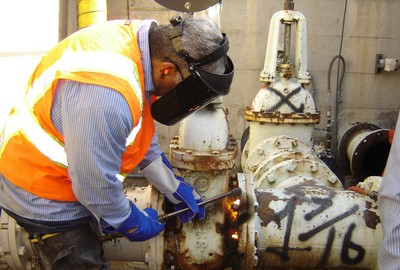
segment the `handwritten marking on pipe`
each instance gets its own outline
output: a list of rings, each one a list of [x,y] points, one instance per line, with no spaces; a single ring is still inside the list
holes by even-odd
[[[310,232],[300,234],[298,238],[301,241],[305,241],[307,240],[316,234],[332,225],[356,212],[359,208],[359,206],[358,205],[354,205],[352,208],[340,215],[326,222],[320,226],[316,227],[316,228],[309,231]]]
[[[341,252],[341,259],[345,264],[354,265],[362,261],[365,255],[365,249],[360,245],[353,243],[351,240],[352,233],[356,226],[356,224],[352,223],[348,229],[345,235]],[[354,249],[357,253],[357,255],[353,258],[352,259],[349,255],[349,249]]]
[[[312,247],[294,248],[290,246],[290,241],[292,234],[292,225],[294,221],[296,207],[307,201],[308,202],[318,205],[318,208],[312,210],[304,215],[304,219],[309,221],[334,205],[332,200],[335,196],[335,192],[326,192],[327,198],[313,197],[306,197],[299,194],[303,193],[298,189],[296,189],[295,195],[287,199],[287,205],[280,211],[275,213],[272,209],[260,212],[260,217],[263,221],[263,226],[265,226],[270,222],[275,222],[280,229],[281,223],[286,217],[286,227],[284,234],[282,246],[266,247],[265,252],[276,254],[283,262],[287,262],[291,259],[289,255],[290,250],[304,251],[308,252],[312,251]],[[336,233],[335,224],[357,212],[360,208],[358,204],[355,204],[348,209],[308,231],[298,235],[298,240],[304,242],[326,229],[330,228],[327,237],[325,247],[317,267],[322,267],[327,266],[328,261],[333,245]],[[351,223],[344,234],[340,256],[342,263],[346,265],[354,265],[363,261],[366,251],[362,246],[352,242],[352,234],[356,227],[356,223]],[[257,196],[264,204],[266,199],[270,201],[275,201],[279,199],[270,193],[262,193]],[[268,214],[273,216],[267,217],[263,215]],[[350,250],[353,250],[351,257]]]

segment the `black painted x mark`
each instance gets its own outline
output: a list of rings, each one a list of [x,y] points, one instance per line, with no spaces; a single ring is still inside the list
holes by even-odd
[[[303,113],[304,111],[304,104],[301,104],[300,107],[296,107],[291,101],[290,103],[290,98],[295,95],[299,93],[301,89],[301,87],[299,87],[294,90],[286,96],[285,97],[282,93],[275,89],[271,87],[268,88],[268,90],[270,90],[275,93],[275,94],[281,98],[281,100],[270,109],[272,110],[276,110],[282,106],[284,104],[286,104],[297,113]]]

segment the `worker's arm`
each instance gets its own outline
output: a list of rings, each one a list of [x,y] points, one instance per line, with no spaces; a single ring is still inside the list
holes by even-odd
[[[146,167],[156,159],[162,154],[158,141],[158,135],[156,131],[153,136],[151,144],[147,153],[143,160],[138,164],[138,168],[141,169]]]
[[[197,214],[199,219],[203,219],[205,216],[205,210],[204,206],[199,207],[198,203],[202,202],[201,196],[199,194],[192,186],[187,183],[180,177],[175,174],[171,165],[163,153],[161,156],[156,159],[140,171],[147,178],[152,185],[156,187],[159,191],[165,195],[167,199],[175,205],[175,209],[180,210],[186,208],[190,208],[191,210],[179,214],[179,218],[184,222],[187,222]]]
[[[205,214],[205,207],[198,207],[198,203],[202,201],[201,196],[197,193],[195,189],[174,173],[172,167],[160,148],[158,142],[158,135],[155,133],[149,150],[142,162],[137,166],[140,168],[140,172],[146,177],[146,179],[162,193],[175,205],[175,209],[178,210],[189,207],[192,211],[183,212],[178,215],[183,222],[187,222],[197,214],[200,219],[204,218]]]
[[[116,91],[103,87],[67,81],[63,88],[62,101],[62,126],[65,142],[65,148],[68,158],[68,171],[71,178],[74,193],[78,200],[83,205],[95,216],[100,220],[103,227],[119,228],[123,224],[127,226],[138,226],[142,224],[154,222],[147,215],[132,205],[124,194],[122,184],[116,177],[121,165],[121,156],[125,149],[126,139],[131,131],[132,119],[128,105],[123,97]],[[141,216],[141,222],[133,223],[132,218]],[[156,231],[159,232],[160,227],[156,227]]]

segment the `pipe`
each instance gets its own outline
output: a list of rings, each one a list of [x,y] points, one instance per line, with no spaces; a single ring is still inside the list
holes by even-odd
[[[281,269],[345,269],[349,268],[360,269],[375,269],[378,250],[382,230],[377,209],[377,202],[370,196],[343,189],[342,183],[326,164],[320,160],[307,144],[295,137],[284,135],[265,138],[256,148],[242,155],[242,161],[245,175],[252,175],[241,186],[247,196],[243,203],[250,208],[240,209],[239,213],[250,212],[255,208],[253,215],[246,225],[240,229],[239,238],[246,238],[249,242],[254,241],[254,250],[245,249],[252,243],[246,242],[242,248],[239,244],[238,250],[243,250],[253,253],[243,255],[248,261],[242,262],[244,269],[266,269],[270,270]],[[250,141],[253,134],[250,130]]]
[[[340,137],[338,150],[340,155],[340,160],[345,167],[352,175],[356,182],[362,182],[369,176],[382,176],[390,150],[389,133],[389,129],[383,129],[376,125],[364,122],[365,123],[345,124],[341,124],[339,128],[342,133]]]
[[[364,195],[332,187],[312,176],[297,175],[287,178],[274,188],[255,188],[253,175],[240,173],[230,184],[237,185],[240,191],[240,203],[234,208],[235,198],[225,198],[223,203],[212,203],[207,209],[207,218],[201,222],[195,220],[183,225],[177,219],[167,220],[165,231],[153,238],[143,242],[131,242],[124,238],[119,238],[103,243],[105,254],[110,264],[110,269],[124,269],[121,265],[129,265],[130,269],[145,269],[150,270],[173,269],[232,269],[249,270],[266,269],[270,270],[285,269],[345,269],[374,269],[381,228],[377,208],[376,201]],[[1,216],[0,242],[2,250],[0,263],[4,268],[19,269],[36,269],[37,265],[27,236],[4,211]],[[162,214],[168,206],[159,192],[149,185],[145,187],[129,188],[126,193],[128,198],[136,202],[140,208],[152,207]],[[217,183],[223,183],[220,178]]]
[[[195,187],[205,200],[226,192],[236,186],[229,176],[236,163],[237,143],[229,134],[229,129],[227,121],[227,112],[220,103],[212,103],[202,109],[192,114],[183,120],[179,129],[179,135],[172,140],[170,150],[170,160],[172,165],[186,182]],[[206,206],[206,219],[190,222],[184,224],[173,220],[167,224],[168,241],[166,241],[166,255],[165,265],[167,269],[223,269],[234,266],[234,262],[226,255],[229,250],[235,251],[238,242],[231,237],[238,225],[232,218],[233,214],[232,204],[234,200],[230,197]]]
[[[328,70],[327,82],[328,86],[327,91],[327,110],[326,114],[327,120],[326,132],[326,136],[327,152],[326,157],[328,160],[329,165],[333,159],[337,156],[336,153],[338,137],[337,125],[338,123],[338,103],[341,103],[340,99],[341,87],[343,80],[345,72],[345,59],[340,55],[336,55],[331,61]],[[334,63],[338,58],[338,74],[340,69],[340,62],[343,62],[343,69],[341,70],[341,74],[336,77],[338,77],[337,86],[335,94],[334,115],[332,122],[332,106],[331,83],[331,75],[332,67]]]
[[[251,106],[246,111],[245,117],[250,122],[247,142],[243,148],[241,162],[245,180],[238,181],[246,196],[242,196],[245,208],[240,209],[239,214],[246,212],[251,213],[251,217],[239,234],[240,241],[238,249],[245,260],[239,269],[266,269],[270,270],[281,269],[376,269],[376,259],[382,230],[375,200],[368,196],[344,189],[340,180],[322,160],[318,158],[312,147],[312,142],[314,125],[319,122],[319,113],[315,108],[312,96],[301,85],[305,78],[304,70],[297,68],[297,73],[292,77],[282,72],[282,64],[278,66],[276,60],[278,41],[277,28],[280,23],[290,22],[290,15],[299,13],[284,10],[275,14],[271,20],[270,30],[264,68],[261,74],[261,82],[272,82],[268,87],[262,88],[257,94]],[[305,52],[307,48],[305,44],[296,42],[296,52]],[[306,58],[297,57],[295,67],[306,64]],[[300,33],[305,33],[305,23],[299,25],[304,27]],[[277,68],[281,68],[281,72],[275,73]],[[305,22],[305,18],[301,18],[300,22]]]
[[[178,174],[199,191],[205,201],[237,187],[242,191],[239,204],[231,196],[206,205],[206,219],[183,223],[176,219],[167,219],[165,230],[155,237],[144,242],[131,242],[123,237],[104,243],[105,255],[109,259],[111,269],[120,269],[121,263],[128,263],[132,268],[154,270],[169,269],[210,270],[231,269],[235,270],[274,269],[337,268],[374,269],[381,228],[375,200],[368,196],[343,189],[341,182],[315,154],[310,147],[311,133],[300,134],[304,141],[293,134],[292,128],[309,120],[306,115],[292,113],[290,118],[277,125],[265,117],[263,125],[256,122],[260,129],[251,129],[248,142],[254,142],[255,146],[246,144],[242,157],[245,173],[232,177],[231,173],[236,164],[237,144],[229,135],[225,111],[221,104],[213,103],[183,120],[177,137],[171,141],[170,160]],[[0,231],[0,250],[8,251],[0,255],[0,261],[19,269],[29,269],[24,265],[35,265],[27,236],[2,212]],[[136,202],[139,208],[151,207],[161,214],[173,211],[160,193],[151,186],[131,188],[126,189],[127,197]],[[285,86],[296,85],[293,81]],[[309,98],[307,94],[298,97]],[[277,83],[274,88],[281,89]]]
[[[215,196],[215,197],[202,201],[198,204],[199,207],[202,206],[209,204],[230,196],[240,196],[241,194],[241,189],[238,187],[235,188],[223,194]],[[175,217],[180,214],[188,211],[192,210],[188,207],[181,209],[173,212],[162,214],[158,216],[158,221],[163,222],[170,218]],[[119,233],[110,233],[112,234],[105,235],[102,239],[102,243],[118,238],[123,237],[123,234]]]
[[[105,0],[78,0],[78,6],[77,4],[78,14],[78,29],[80,29],[91,25],[97,23],[107,21],[107,1]]]
[[[278,188],[256,191],[257,204],[265,206],[257,212],[255,228],[258,236],[257,241],[258,265],[254,269],[346,269],[350,268],[363,269],[373,269],[376,264],[376,258],[379,246],[381,230],[377,209],[377,203],[368,197],[354,192],[350,192],[328,187],[323,183],[311,178],[306,178],[299,175],[287,180],[285,184]]]

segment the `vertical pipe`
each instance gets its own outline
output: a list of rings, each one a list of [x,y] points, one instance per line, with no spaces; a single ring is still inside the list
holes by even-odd
[[[78,29],[80,29],[91,25],[97,23],[102,22],[107,20],[107,1],[105,0],[78,0]]]

